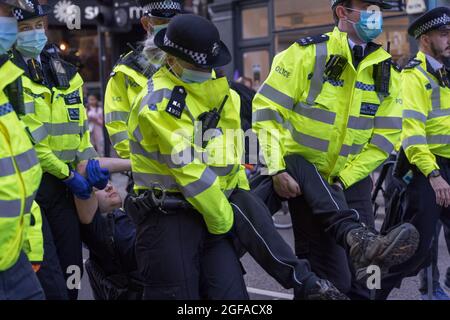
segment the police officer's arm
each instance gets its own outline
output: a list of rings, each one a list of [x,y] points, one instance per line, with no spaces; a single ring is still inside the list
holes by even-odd
[[[308,83],[307,68],[302,66],[303,63],[308,65],[309,57],[314,57],[314,46],[301,47],[296,43],[289,48],[275,57],[273,62],[271,71],[268,77],[259,90],[253,101],[253,113],[252,118],[253,126],[253,130],[257,133],[262,151],[264,156],[264,160],[269,170],[268,174],[274,174],[285,169],[284,154],[284,150],[282,141],[283,137],[290,134],[284,126],[289,117],[289,114],[305,89],[305,84]]]
[[[426,177],[434,170],[438,170],[439,168],[435,157],[428,147],[426,136],[426,121],[428,116],[430,103],[429,97],[425,87],[426,82],[422,80],[422,75],[418,74],[418,71],[408,69],[403,72],[402,77],[401,95],[403,100],[404,106],[402,143],[406,156],[411,164],[416,166]]]
[[[30,219],[30,226],[27,228],[24,245],[23,249],[33,266],[33,270],[36,272],[38,271],[43,260],[44,250],[43,244],[42,223],[42,217],[40,207],[34,200],[31,208]]]
[[[195,157],[194,159],[184,159],[178,163],[173,162],[174,154],[184,151],[184,155],[191,154],[191,148],[196,148],[191,142],[179,133],[171,131],[169,122],[178,120],[171,115],[165,112],[165,106],[159,105],[158,110],[153,111],[148,108],[143,108],[139,114],[138,119],[138,128],[143,138],[139,143],[146,152],[155,152],[150,147],[155,141],[155,133],[159,148],[158,152],[160,152],[171,174],[180,188],[185,198],[202,214],[209,232],[213,234],[223,234],[227,232],[231,229],[233,222],[233,212],[230,204],[220,187],[218,178],[212,170],[204,163]]]
[[[76,162],[92,159],[98,157],[98,155],[91,143],[89,127],[86,110],[81,102],[79,105],[80,118],[81,138],[80,144],[77,151]],[[83,101],[82,96],[82,89],[80,86],[79,90],[79,94],[81,98],[81,101]]]
[[[401,77],[400,73],[396,71],[392,68],[391,73],[390,95],[383,100],[376,113],[374,119],[374,127],[372,131],[371,140],[365,145],[363,149],[351,162],[347,163],[345,167],[339,174],[339,179],[343,184],[345,188],[349,187],[368,176],[372,172],[385,161],[398,143],[400,139],[402,124],[402,116],[403,106],[402,101],[399,95],[400,89],[400,81]]]
[[[105,95],[105,122],[113,147],[121,158],[128,159],[130,156],[130,149],[127,128],[127,121],[129,116],[130,106],[130,102],[128,99],[126,85],[125,76],[122,72],[118,72],[111,77],[108,83]]]

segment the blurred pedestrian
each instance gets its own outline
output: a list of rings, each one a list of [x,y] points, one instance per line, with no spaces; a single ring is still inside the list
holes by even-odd
[[[103,113],[103,109],[97,95],[92,93],[88,95],[86,108],[89,125],[89,129],[91,137],[91,142],[97,152],[99,156],[104,156],[104,151],[105,147],[103,126],[104,122]]]

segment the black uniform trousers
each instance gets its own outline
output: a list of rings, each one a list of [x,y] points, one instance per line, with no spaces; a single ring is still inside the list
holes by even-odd
[[[384,278],[381,283],[382,289],[377,291],[377,298],[382,299],[386,299],[393,288],[400,285],[403,278],[415,275],[423,268],[430,264],[432,257],[432,245],[433,239],[436,233],[436,226],[440,218],[447,220],[450,218],[450,208],[445,208],[437,205],[435,193],[430,184],[428,178],[423,175],[415,166],[413,169],[413,177],[406,189],[405,200],[406,204],[404,217],[404,221],[413,224],[418,230],[420,235],[419,246],[415,254],[407,261],[391,268],[389,276]],[[442,176],[447,182],[450,182],[450,160],[437,156],[437,162],[440,167]]]
[[[360,227],[358,211],[348,208],[344,193],[337,186],[331,186],[323,179],[315,166],[298,155],[290,155],[285,158],[287,171],[299,184],[302,191],[302,196],[289,200],[289,204],[295,240],[295,252],[299,258],[308,260],[314,273],[319,277],[331,281],[343,293],[350,291],[351,275],[347,260],[346,251],[347,247],[346,238],[347,232],[356,227]],[[272,215],[279,210],[281,199],[274,192],[270,176],[260,181],[252,181],[252,191],[266,203]],[[356,196],[355,201],[362,201]]]
[[[136,242],[136,256],[138,269],[143,278],[144,284],[143,300],[197,300],[201,299],[218,300],[244,300],[249,299],[242,273],[242,269],[229,235],[214,235],[208,232],[202,215],[198,211],[186,209],[175,213],[165,214],[157,212],[150,212],[142,222],[137,225]]]
[[[46,218],[50,227],[63,275],[67,284],[67,279],[71,276],[79,274],[81,279],[83,272],[82,247],[80,232],[79,221],[72,193],[66,186],[63,181],[48,173],[44,173],[36,198],[36,201],[39,205],[43,214]],[[52,281],[53,277],[51,274],[56,270],[44,263],[40,272],[40,280],[44,282],[47,281]],[[76,300],[78,296],[78,288],[69,289],[66,285],[68,292],[69,299]],[[47,285],[43,283],[43,287],[56,286],[51,284]],[[50,241],[44,238],[44,245]],[[79,268],[73,273],[73,267]],[[44,246],[44,250],[49,248]],[[76,276],[73,280],[77,281]],[[71,279],[70,283],[74,283]]]

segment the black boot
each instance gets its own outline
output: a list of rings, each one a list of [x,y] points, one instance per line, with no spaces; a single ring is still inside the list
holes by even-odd
[[[341,293],[332,283],[327,280],[319,279],[313,284],[307,288],[305,288],[304,299],[307,300],[351,300],[347,296]]]
[[[412,224],[406,223],[397,227],[384,236],[374,233],[364,226],[353,229],[347,233],[346,239],[349,247],[349,254],[356,272],[357,281],[367,277],[367,267],[371,265],[378,266],[383,274],[387,272],[391,266],[400,264],[408,260],[414,254],[418,247],[419,241],[419,234],[416,228]]]

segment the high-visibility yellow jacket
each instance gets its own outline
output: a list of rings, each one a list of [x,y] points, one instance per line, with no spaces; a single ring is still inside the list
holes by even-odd
[[[395,67],[387,68],[391,72],[388,96],[377,93],[373,73],[375,66],[391,58],[387,52],[375,44],[369,44],[373,51],[365,57],[355,70],[347,35],[336,28],[326,35],[302,39],[275,57],[270,74],[260,89],[253,102],[253,127],[259,137],[265,161],[271,175],[285,169],[284,155],[299,154],[316,166],[321,174],[331,183],[338,177],[346,188],[366,177],[386,159],[400,138],[402,109],[401,100],[397,99],[400,74]],[[332,55],[339,55],[348,60],[347,65],[338,80],[325,79],[324,74],[326,64]]]
[[[42,222],[42,218],[41,211],[39,205],[34,201],[30,213],[30,225],[27,229],[24,245],[24,251],[31,263],[40,263],[43,261],[44,249],[43,245]]]
[[[210,233],[219,234],[228,232],[233,223],[233,212],[227,197],[236,187],[248,189],[248,183],[244,168],[241,164],[243,152],[242,133],[240,125],[240,100],[238,95],[230,89],[225,78],[210,80],[200,84],[186,84],[172,74],[167,68],[163,67],[153,76],[146,88],[135,101],[129,120],[129,129],[132,169],[136,190],[148,189],[158,183],[170,192],[180,192],[203,216]],[[201,147],[201,128],[198,136],[195,123],[201,114],[219,107],[227,95],[229,97],[223,109],[217,129],[206,133],[205,138],[210,138],[205,150]],[[176,87],[183,87],[186,94],[186,105],[179,119],[165,110],[172,104],[171,97],[181,89]]]
[[[140,51],[132,51],[120,58],[120,59],[114,68],[107,86],[105,94],[105,124],[107,129],[113,146],[119,156],[126,159],[130,158],[130,150],[127,129],[127,124],[133,101],[145,87],[149,78],[156,72],[156,68],[150,64]]]
[[[30,223],[30,213],[33,201],[41,180],[42,170],[28,134],[26,132],[24,124],[19,119],[5,91],[6,87],[20,78],[22,71],[9,61],[7,57],[1,57],[0,62],[0,272],[10,268],[17,260],[23,248],[26,231]]]
[[[434,170],[439,169],[435,155],[450,159],[450,88],[443,86],[434,75],[430,73],[427,67],[426,57],[424,53],[419,52],[414,60],[407,65],[402,73],[401,90],[401,96],[404,106],[403,121],[402,144],[409,162],[417,167],[426,177]]]
[[[33,82],[27,65],[18,51],[13,51],[13,62],[25,72],[22,78],[26,111],[22,118],[33,138],[37,154],[43,170],[61,179],[67,178],[69,174],[68,164],[75,166],[79,161],[94,158],[97,154],[91,143],[87,117],[82,97],[82,91],[83,81],[75,67],[63,61],[63,66],[70,80],[70,87],[66,89],[58,89],[55,84],[48,65],[50,56],[45,52],[41,53],[41,58],[46,81],[42,83]]]

